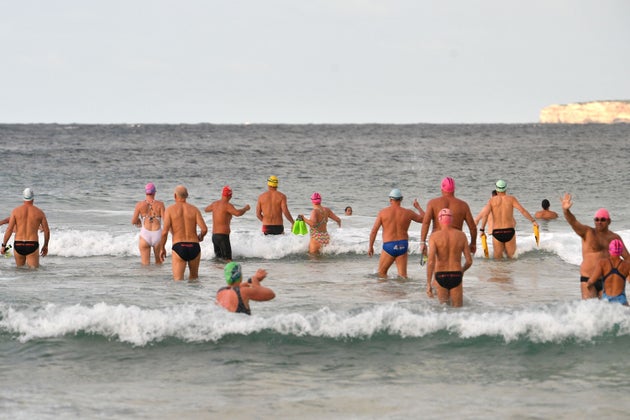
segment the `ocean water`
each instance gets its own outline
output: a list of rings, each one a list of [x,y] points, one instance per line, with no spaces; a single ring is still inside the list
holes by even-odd
[[[630,244],[630,210],[627,205],[630,126],[626,125],[197,125],[1,125],[3,197],[0,216],[21,204],[21,192],[27,186],[35,189],[35,204],[46,212],[51,229],[49,253],[38,270],[16,269],[12,258],[0,258],[0,418],[463,418],[627,418],[630,375],[626,354],[630,343],[630,314],[627,308],[595,300],[581,301],[579,285],[580,239],[563,219],[541,223],[541,245],[536,246],[529,222],[516,211],[518,256],[510,261],[486,260],[479,249],[464,279],[464,308],[444,307],[424,295],[425,271],[418,263],[420,224],[410,226],[409,280],[397,279],[393,266],[386,281],[375,276],[379,256],[367,257],[368,235],[378,210],[388,205],[387,195],[392,188],[401,188],[407,208],[416,197],[422,205],[439,194],[439,182],[445,176],[455,177],[457,196],[467,201],[476,215],[488,199],[497,178],[506,179],[509,191],[533,214],[544,197],[551,201],[551,209],[561,213],[560,196],[572,192],[577,219],[588,225],[598,207],[608,207],[613,219],[611,228]],[[342,228],[329,224],[332,241],[320,258],[307,256],[308,238],[290,234],[264,238],[253,210],[233,220],[231,240],[235,260],[242,262],[245,276],[262,267],[270,273],[264,283],[277,293],[273,302],[252,302],[253,316],[228,313],[214,304],[215,291],[223,285],[222,265],[215,260],[209,235],[203,243],[199,282],[172,282],[170,257],[163,266],[141,267],[137,245],[139,230],[130,224],[135,202],[144,199],[143,186],[151,180],[158,186],[157,199],[173,204],[173,188],[180,183],[189,188],[189,202],[203,209],[228,184],[234,189],[233,204],[253,206],[271,174],[278,176],[293,216],[310,212],[310,194],[315,190],[342,219]],[[354,216],[342,216],[345,205],[353,206]],[[375,249],[380,252],[380,233]]]

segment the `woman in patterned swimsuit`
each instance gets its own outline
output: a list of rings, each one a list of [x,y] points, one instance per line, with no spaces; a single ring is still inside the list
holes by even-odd
[[[321,205],[322,198],[318,192],[314,192],[311,197],[311,201],[313,205],[313,210],[310,219],[305,217],[304,215],[300,215],[304,221],[310,228],[310,232],[309,253],[316,254],[320,252],[322,247],[329,243],[330,239],[327,229],[327,222],[329,218],[337,222],[338,226],[341,227],[341,220],[331,209]]]

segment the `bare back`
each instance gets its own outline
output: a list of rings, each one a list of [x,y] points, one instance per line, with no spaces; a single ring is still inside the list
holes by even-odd
[[[515,197],[503,194],[499,194],[491,198],[489,202],[490,206],[490,211],[493,218],[493,224],[495,228],[513,228],[516,226],[516,222],[514,218],[513,213],[515,207],[515,203],[518,203]]]
[[[419,214],[412,211],[396,205],[391,206],[383,209],[379,212],[375,225],[380,222],[382,226],[382,238],[383,242],[388,242],[408,239],[408,231],[411,221],[413,220],[421,222]]]
[[[288,212],[286,195],[276,190],[272,189],[261,194],[258,199],[256,212],[259,219],[265,225],[283,225],[283,214]]]
[[[232,218],[237,212],[235,207],[229,202],[225,200],[217,200],[209,205],[206,209],[206,212],[212,212],[212,232],[215,234],[230,234],[231,230],[231,222]]]
[[[142,227],[150,231],[155,231],[161,229],[161,222],[164,216],[165,208],[163,201],[154,200],[150,202],[148,200],[144,200],[137,203],[136,205],[132,222],[134,224],[140,223]]]
[[[207,231],[207,227],[201,215],[201,212],[194,206],[185,202],[177,202],[167,208],[165,214],[164,235],[170,230],[172,233],[172,243],[187,242],[199,242],[197,231],[197,226],[202,227],[202,234]]]
[[[46,218],[44,212],[35,206],[33,205],[25,204],[18,207],[13,210],[10,218],[9,225],[7,229],[15,232],[15,240],[22,241],[38,241],[39,229],[41,225],[45,233],[49,230]]]
[[[453,196],[443,196],[432,199],[428,202],[423,223],[423,229],[425,225],[428,231],[429,222],[433,222],[433,231],[439,230],[440,226],[438,220],[439,211],[444,208],[450,209],[452,213],[452,221],[451,226],[455,229],[462,230],[464,222],[467,218],[469,214],[472,220],[472,214],[468,205],[465,201],[459,199]]]
[[[441,230],[433,233],[430,238],[431,244],[429,248],[429,254],[435,252],[436,261],[435,272],[446,271],[462,271],[461,256],[465,254],[467,260],[472,258],[469,253],[468,240],[465,234],[460,230],[451,228]]]

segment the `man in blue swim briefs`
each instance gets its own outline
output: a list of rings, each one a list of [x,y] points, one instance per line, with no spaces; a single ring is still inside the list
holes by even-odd
[[[444,208],[438,212],[438,222],[441,227],[429,236],[429,249],[427,265],[427,287],[426,292],[428,297],[434,297],[432,287],[436,288],[439,303],[449,304],[454,307],[461,307],[463,303],[463,274],[472,264],[472,256],[466,235],[460,230],[452,227],[453,216],[450,209]],[[461,262],[462,253],[466,261],[463,268]]]
[[[294,220],[288,208],[286,196],[277,190],[279,181],[277,177],[272,175],[267,179],[268,190],[260,195],[258,198],[256,209],[256,216],[263,223],[262,230],[265,235],[280,235],[284,233],[283,214],[293,226]]]
[[[410,209],[406,209],[401,206],[403,197],[401,191],[396,188],[391,191],[389,195],[390,206],[380,210],[378,214],[370,234],[368,254],[371,257],[374,253],[374,244],[378,232],[382,225],[383,252],[380,254],[378,270],[378,277],[387,278],[387,271],[395,260],[399,276],[403,278],[407,278],[408,244],[408,231],[411,221],[421,223],[424,216],[424,212],[416,199],[412,205],[418,210],[418,214]]]
[[[595,227],[587,226],[579,222],[570,210],[573,203],[572,198],[570,194],[565,194],[562,200],[563,215],[576,234],[582,238],[582,262],[580,265],[580,285],[582,298],[585,299],[596,297],[602,293],[602,282],[595,283],[595,288],[588,288],[587,283],[601,258],[607,258],[609,254],[608,248],[611,241],[618,239],[623,243],[620,236],[609,229],[611,222],[611,218],[609,213],[605,208],[601,208],[594,214],[594,221]],[[630,260],[630,255],[624,245],[622,255],[625,260]]]
[[[505,254],[509,258],[513,258],[517,248],[515,232],[516,221],[513,214],[515,208],[534,225],[538,226],[535,219],[520,203],[517,198],[506,193],[507,183],[503,180],[498,180],[495,184],[497,195],[492,197],[482,211],[482,220],[481,231],[484,231],[487,221],[489,215],[492,215],[493,225],[492,235],[493,239],[493,253],[494,259],[502,259]]]
[[[160,246],[161,250],[160,256],[163,261],[166,255],[165,245],[170,231],[172,235],[172,269],[174,280],[183,280],[186,266],[189,268],[189,280],[198,279],[198,272],[201,256],[201,249],[199,244],[204,238],[208,231],[207,226],[198,208],[186,202],[188,191],[184,186],[180,185],[175,188],[174,195],[175,203],[165,209],[164,224]],[[201,229],[197,234],[197,227]]]

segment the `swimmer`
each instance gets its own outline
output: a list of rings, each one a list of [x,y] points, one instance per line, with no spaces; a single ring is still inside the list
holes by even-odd
[[[559,216],[556,212],[549,210],[550,206],[550,204],[549,200],[545,199],[543,199],[541,204],[542,208],[542,210],[537,211],[534,215],[536,219],[549,220],[555,219]]]
[[[34,205],[34,192],[30,187],[23,190],[23,204],[12,211],[9,219],[8,226],[5,232],[1,246],[0,252],[3,256],[6,253],[9,239],[15,232],[15,237],[13,245],[16,266],[21,267],[27,265],[31,268],[35,268],[39,267],[39,256],[45,257],[48,253],[48,248],[50,237],[50,231],[45,213],[40,209]],[[39,233],[40,227],[44,235],[44,242],[40,253],[39,238]]]
[[[151,250],[153,249],[154,256],[156,264],[161,264],[162,260],[159,254],[159,246],[162,234],[162,219],[164,216],[165,207],[163,202],[155,199],[156,189],[154,183],[150,182],[145,186],[145,200],[138,202],[135,207],[131,223],[140,228],[139,247],[141,258],[141,265],[150,265]]]
[[[464,201],[455,197],[455,183],[453,178],[449,177],[444,177],[441,182],[441,196],[429,200],[422,224],[420,241],[420,251],[422,255],[427,255],[426,245],[430,226],[433,222],[433,228],[432,232],[439,230],[440,226],[438,219],[438,215],[441,209],[446,208],[450,209],[452,213],[452,222],[451,226],[455,229],[462,230],[465,221],[470,231],[470,251],[474,254],[476,250],[476,245],[477,231],[475,222],[468,204]]]
[[[461,307],[463,303],[463,274],[472,264],[472,256],[466,235],[462,231],[452,227],[453,216],[450,209],[444,208],[438,213],[438,220],[440,224],[440,229],[432,233],[429,239],[429,251],[427,265],[427,287],[426,292],[428,297],[433,298],[432,286],[435,286],[439,303],[448,304],[454,307]],[[463,253],[466,262],[462,268],[461,259]]]
[[[263,223],[262,230],[265,235],[279,235],[284,233],[283,216],[293,225],[294,220],[288,208],[286,195],[278,191],[278,178],[272,175],[267,179],[268,190],[260,195],[258,198],[256,209],[256,216]]]
[[[227,286],[218,290],[216,296],[216,303],[231,312],[244,313],[251,316],[251,311],[249,301],[268,301],[275,298],[275,294],[272,289],[265,287],[260,284],[265,278],[268,273],[264,270],[259,268],[256,272],[246,283],[242,283],[242,272],[240,263],[230,262],[224,267],[224,275],[226,280]]]
[[[602,293],[602,286],[601,282],[595,284],[595,289],[589,289],[587,283],[597,265],[599,260],[609,257],[609,245],[612,240],[619,239],[623,245],[623,241],[620,236],[609,229],[611,222],[610,214],[606,209],[600,208],[595,214],[594,219],[595,227],[587,226],[579,222],[570,210],[573,204],[572,198],[570,194],[565,194],[562,200],[563,215],[576,234],[582,238],[582,261],[580,265],[580,286],[582,299],[586,299],[596,297]],[[630,260],[630,256],[624,244],[623,251],[623,256],[624,260]]]
[[[520,203],[517,198],[506,193],[507,183],[503,180],[498,180],[495,184],[497,195],[491,198],[482,212],[482,224],[481,231],[483,231],[487,223],[488,216],[492,216],[494,226],[492,230],[493,246],[494,259],[502,259],[505,254],[509,258],[513,258],[517,247],[515,233],[516,219],[515,221],[513,214],[515,208],[535,226],[538,226],[537,222],[525,208]]]
[[[609,251],[609,258],[600,259],[593,273],[587,282],[587,286],[593,295],[596,293],[595,286],[598,282],[603,282],[603,287],[602,300],[622,304],[628,306],[628,301],[625,292],[626,281],[630,281],[630,262],[624,260],[620,257],[624,251],[623,243],[619,239],[615,239],[610,242],[608,249]]]
[[[186,202],[188,195],[187,188],[179,184],[174,191],[175,203],[165,209],[164,222],[162,236],[160,257],[163,261],[166,256],[165,246],[170,231],[172,235],[172,267],[173,277],[175,281],[183,280],[187,265],[189,269],[189,280],[198,279],[198,274],[201,256],[200,243],[208,232],[207,226],[198,208]],[[197,234],[197,227],[201,229]]]
[[[380,210],[370,233],[368,254],[371,258],[374,253],[374,244],[378,232],[382,225],[382,229],[383,250],[380,255],[378,270],[378,277],[387,278],[387,272],[391,265],[395,262],[398,270],[398,275],[403,278],[407,278],[408,246],[408,231],[411,221],[422,223],[424,213],[417,200],[414,200],[413,205],[418,211],[418,213],[402,207],[403,196],[400,190],[396,188],[390,192],[389,196],[390,206]]]
[[[338,226],[341,227],[341,219],[329,208],[321,205],[322,197],[318,192],[314,192],[311,196],[311,201],[313,208],[309,219],[303,215],[299,215],[310,228],[309,254],[316,254],[320,252],[322,247],[326,245],[330,242],[330,237],[327,230],[327,223],[329,218],[337,222]]]
[[[231,226],[231,221],[233,216],[239,217],[246,213],[250,208],[249,203],[240,209],[236,209],[234,205],[230,203],[232,196],[232,189],[228,186],[223,186],[221,199],[217,200],[213,202],[205,208],[205,212],[213,212],[212,223],[212,240],[214,248],[215,257],[228,261],[232,261],[232,252],[230,240]]]

